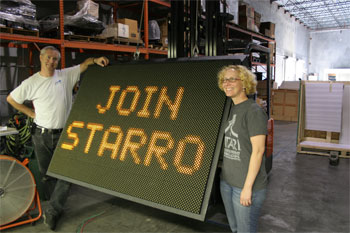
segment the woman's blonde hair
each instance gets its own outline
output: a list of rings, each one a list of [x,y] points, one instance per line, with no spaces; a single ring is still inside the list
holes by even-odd
[[[249,95],[256,93],[256,84],[257,86],[256,76],[249,70],[244,66],[240,65],[230,65],[222,68],[219,72],[217,77],[218,79],[218,85],[221,90],[223,90],[223,86],[224,76],[227,70],[234,70],[243,83],[243,87],[245,88],[245,92],[248,96]]]

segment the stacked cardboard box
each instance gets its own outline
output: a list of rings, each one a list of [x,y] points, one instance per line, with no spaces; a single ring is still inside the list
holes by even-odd
[[[270,62],[271,64],[275,64],[274,57],[275,59],[275,44],[273,43],[269,43],[268,48],[269,46],[270,52]]]
[[[255,28],[254,21],[254,8],[248,5],[240,5],[239,8],[239,25],[250,30],[253,30],[253,32]]]
[[[260,23],[261,19],[261,14],[259,14],[259,13],[255,11],[254,14],[254,21],[256,28],[257,26],[257,28],[259,32],[260,25],[261,21]]]
[[[100,35],[103,38],[108,38],[112,37],[117,38],[129,38],[129,26],[125,24],[119,23],[114,23],[107,26]]]
[[[127,38],[129,38],[129,25],[124,24],[120,23],[117,23],[118,33],[118,37]]]
[[[266,100],[268,94],[267,85],[267,81],[266,79],[264,80],[258,80],[257,87],[256,87],[257,89],[258,97],[262,99]],[[273,85],[273,80],[270,80],[270,90],[272,89]]]
[[[271,38],[275,38],[275,24],[271,22],[262,22],[260,25],[260,32],[266,36],[270,37]]]
[[[140,39],[139,33],[138,30],[138,24],[137,20],[136,20],[125,18],[121,19],[117,19],[117,23],[127,25],[128,27],[128,31],[129,33],[128,38],[132,40],[136,40]]]
[[[103,38],[107,38],[122,39],[127,42],[136,43],[143,43],[143,42],[140,38],[139,31],[138,33],[137,21],[131,19],[125,18],[121,19],[118,19],[116,23],[111,24],[106,27],[100,35]]]
[[[254,31],[254,18],[252,18],[244,16],[240,16],[239,19],[239,25],[247,29]]]
[[[299,92],[299,81],[283,81],[279,89],[273,89],[271,97],[271,117],[276,120],[289,121],[298,121],[298,114]]]
[[[272,106],[271,117],[275,119],[275,120],[290,121],[297,121],[298,119],[298,110],[299,92],[298,90],[284,89],[275,89],[277,90],[272,90],[272,96],[271,98],[272,102]]]
[[[240,16],[244,16],[252,18],[254,18],[254,8],[251,6],[247,4],[243,5],[240,5],[239,8],[239,14]]]
[[[165,19],[158,21],[158,22],[160,30],[161,42],[163,47],[168,47],[168,20],[166,19]]]

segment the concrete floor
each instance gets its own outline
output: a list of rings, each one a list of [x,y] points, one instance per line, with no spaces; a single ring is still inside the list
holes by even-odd
[[[269,176],[268,195],[263,207],[259,223],[259,232],[350,232],[349,221],[349,165],[350,159],[341,159],[338,166],[331,166],[327,157],[314,155],[296,154],[296,133],[297,123],[290,122],[275,121],[273,168]],[[66,205],[66,210],[57,227],[56,232],[197,232],[229,232],[222,209],[219,205],[214,212],[210,211],[211,221],[202,222],[141,205],[102,193],[77,186],[73,186],[71,194]],[[4,232],[50,232],[40,219],[33,225],[29,224],[2,231]],[[93,219],[80,231],[81,224],[90,217],[101,213],[103,214]]]

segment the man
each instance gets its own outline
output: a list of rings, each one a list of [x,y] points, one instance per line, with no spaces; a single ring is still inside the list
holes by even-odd
[[[22,82],[19,86],[8,95],[7,100],[14,108],[30,117],[34,119],[33,132],[32,138],[34,146],[35,153],[38,163],[39,170],[42,176],[45,197],[49,202],[48,207],[43,211],[44,223],[52,230],[56,229],[56,224],[62,213],[70,188],[70,183],[62,180],[57,180],[51,177],[45,176],[60,135],[70,112],[73,100],[72,96],[73,88],[80,78],[80,74],[87,70],[90,65],[96,64],[104,67],[108,65],[109,61],[106,57],[93,58],[89,58],[79,65],[60,70],[56,70],[61,57],[60,53],[53,45],[42,48],[40,54],[41,70]],[[29,100],[33,101],[35,111],[23,104],[24,100]]]

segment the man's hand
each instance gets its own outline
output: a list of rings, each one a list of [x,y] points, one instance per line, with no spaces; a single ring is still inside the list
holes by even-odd
[[[95,64],[96,64],[103,67],[107,66],[109,64],[109,60],[105,57],[101,56],[103,57],[95,58],[93,58],[91,57],[85,60],[84,62],[80,64],[80,72],[82,73],[86,71],[88,67],[89,66]]]
[[[109,63],[109,62],[108,58],[104,57],[100,57],[98,58],[94,58],[94,60],[93,60],[95,64],[96,64],[103,67],[107,66]]]
[[[35,113],[32,109],[28,107],[23,104],[20,104],[15,101],[11,96],[12,95],[8,95],[7,100],[7,102],[17,110],[23,113],[29,117],[35,119]]]

